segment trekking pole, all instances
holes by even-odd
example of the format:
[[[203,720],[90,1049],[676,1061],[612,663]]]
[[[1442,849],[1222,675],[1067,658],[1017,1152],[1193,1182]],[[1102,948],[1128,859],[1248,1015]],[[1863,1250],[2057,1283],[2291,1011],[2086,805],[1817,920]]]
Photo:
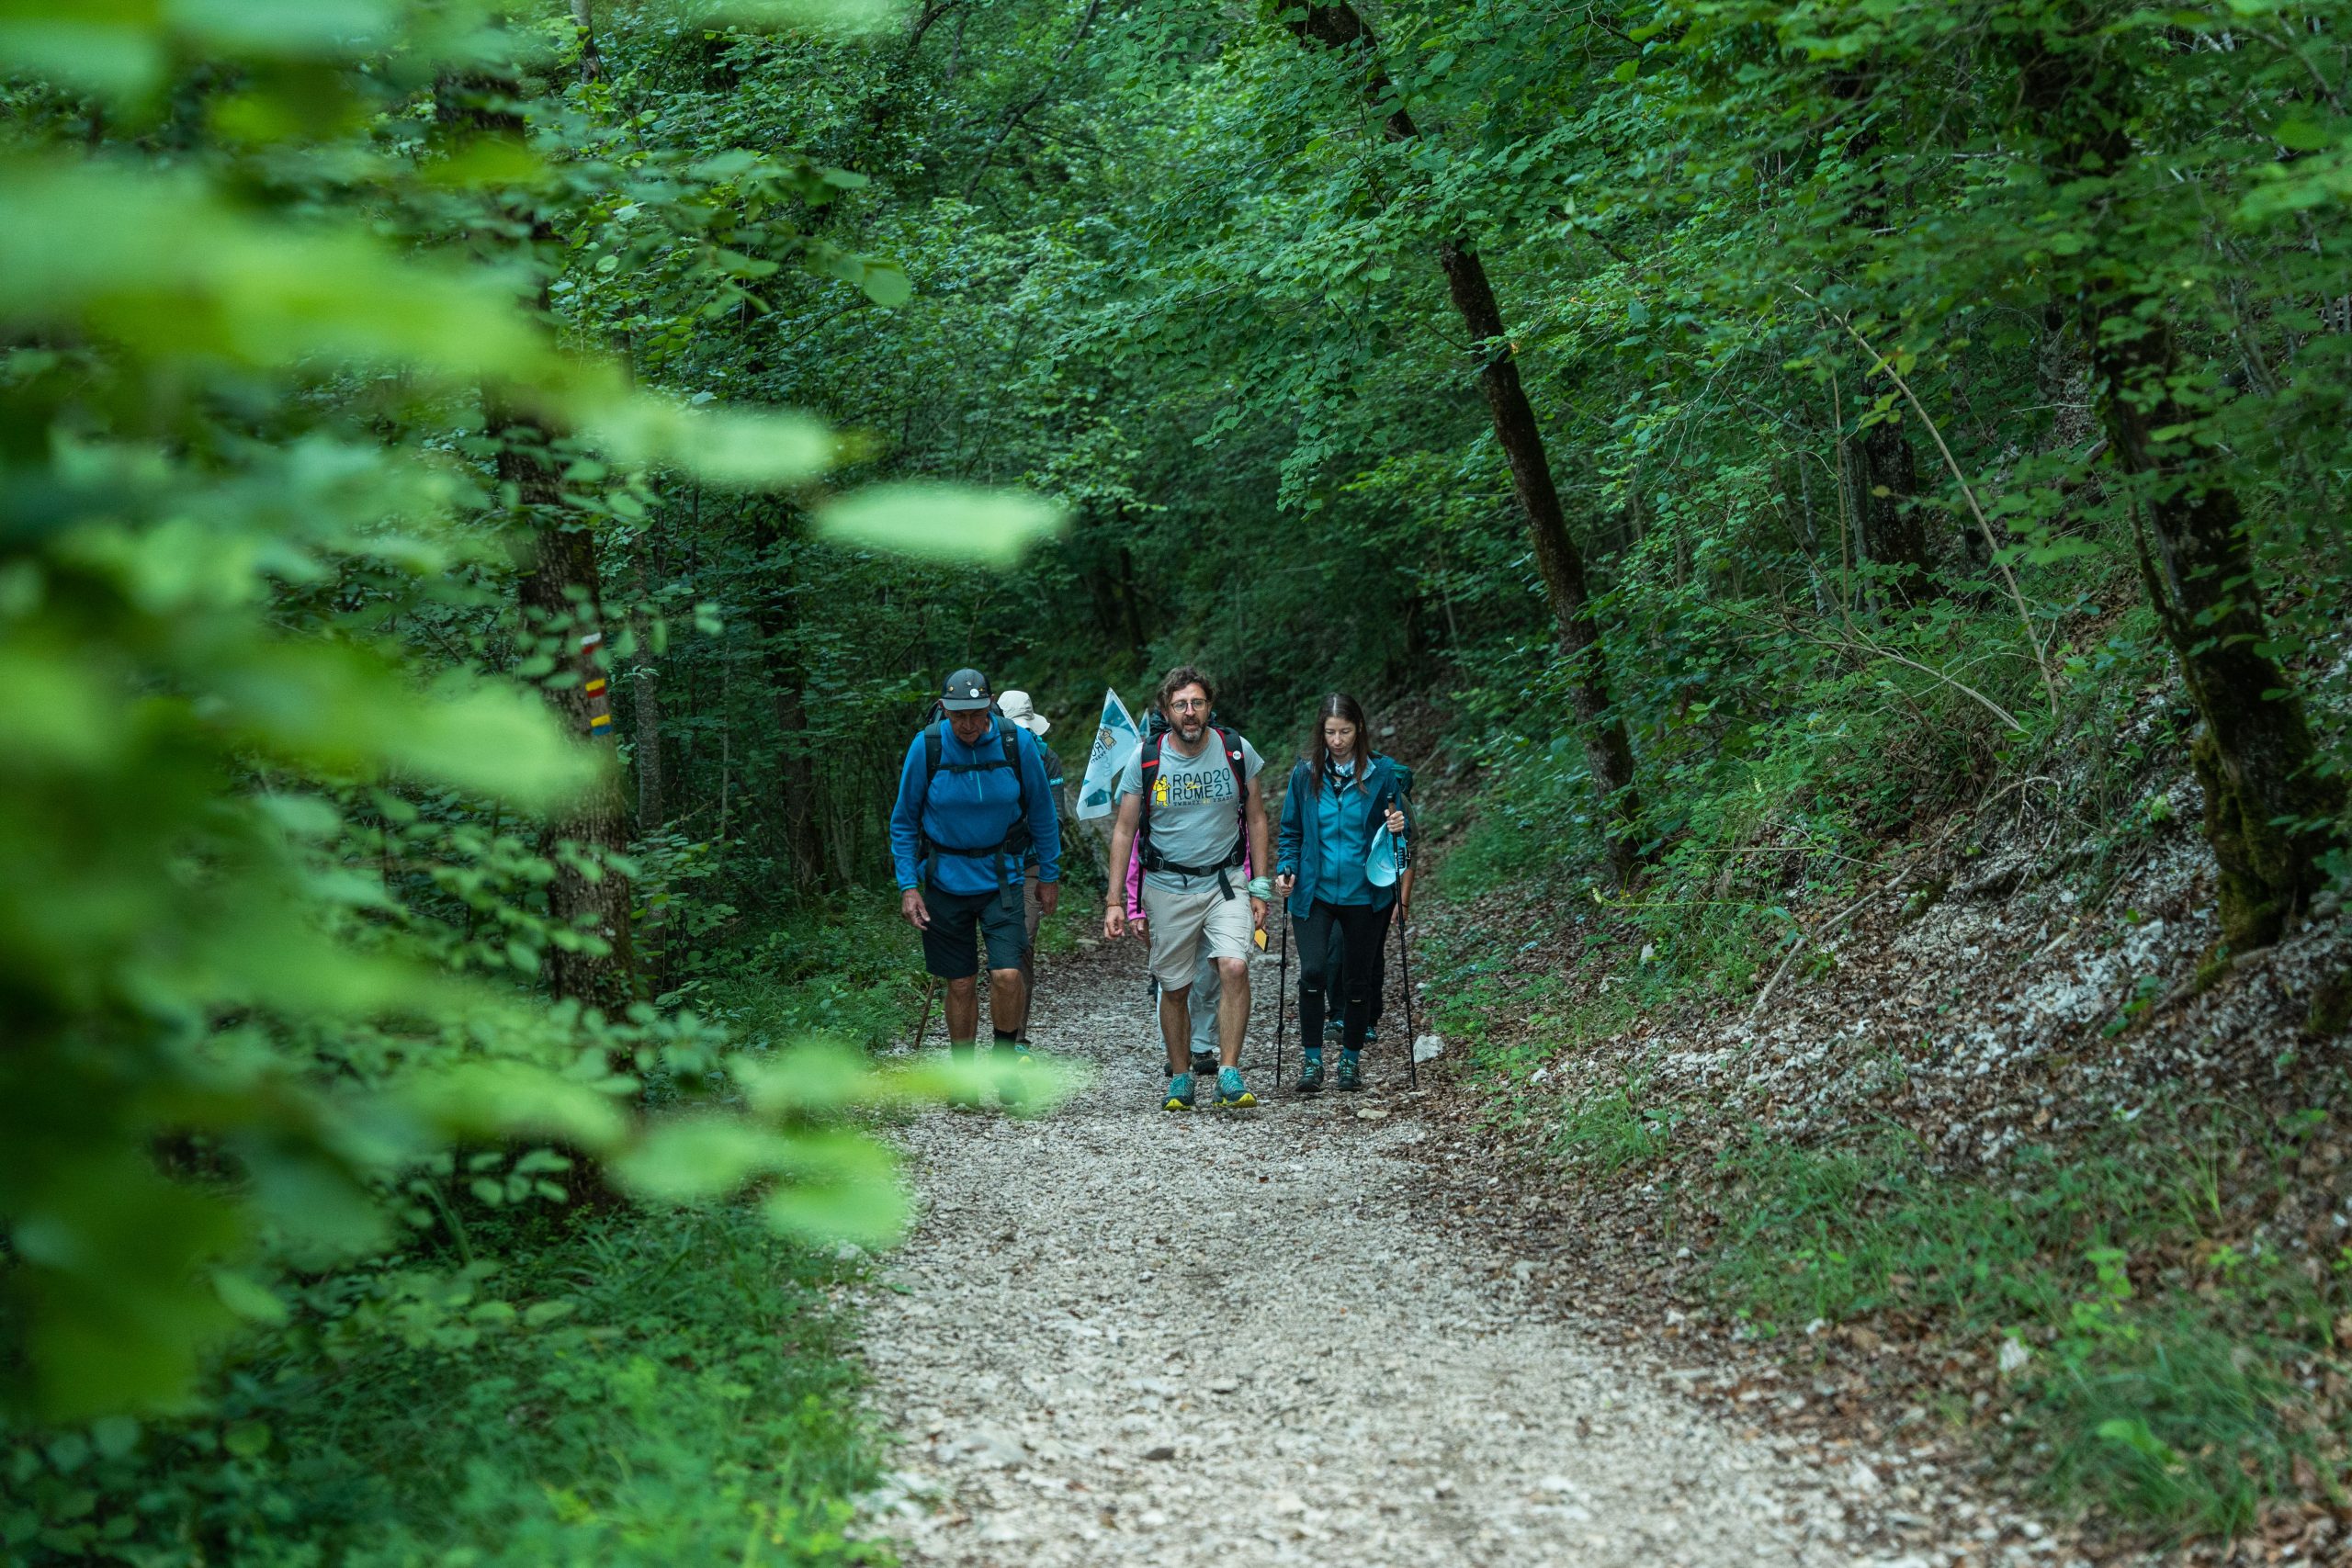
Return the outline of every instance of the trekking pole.
[[[1281,945],[1278,964],[1277,995],[1278,1015],[1275,1071],[1275,1087],[1279,1089],[1283,1076],[1284,1030],[1286,1022],[1287,1004],[1286,975],[1289,924],[1285,914],[1281,931]]]
[[[1037,998],[1039,985],[1043,971],[1043,954],[1033,947],[1031,951],[1023,1025],[1018,1033],[1020,1043],[1024,1045],[1031,1044],[1031,1033],[1037,1012]]]
[[[1404,1001],[1408,1028],[1408,1087],[1418,1090],[1417,1035],[1412,1014],[1412,987],[1409,973],[1409,953],[1408,922],[1400,917],[1398,923],[1400,955],[1400,973],[1404,988]]]
[[[937,986],[936,976],[929,976],[917,1033],[910,1050],[919,1052],[927,1030],[928,1016]]]

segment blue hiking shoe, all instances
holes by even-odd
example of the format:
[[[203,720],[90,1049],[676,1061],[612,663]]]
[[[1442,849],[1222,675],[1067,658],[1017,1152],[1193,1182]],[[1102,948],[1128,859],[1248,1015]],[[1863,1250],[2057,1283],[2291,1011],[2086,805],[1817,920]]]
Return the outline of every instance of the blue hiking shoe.
[[[1317,1048],[1307,1048],[1302,1052],[1301,1074],[1295,1087],[1295,1092],[1301,1095],[1313,1095],[1320,1092],[1324,1083],[1324,1066],[1322,1052]]]
[[[1258,1103],[1254,1096],[1246,1087],[1238,1068],[1229,1066],[1219,1069],[1215,1106],[1219,1109],[1237,1109],[1254,1108]]]
[[[1162,1109],[1168,1111],[1189,1111],[1194,1108],[1194,1080],[1193,1075],[1188,1072],[1170,1076],[1165,1089]]]
[[[993,1053],[997,1066],[1010,1070],[999,1077],[996,1090],[999,1100],[1005,1105],[1016,1105],[1028,1096],[1029,1087],[1018,1075],[1024,1075],[1035,1067],[1035,1060],[1028,1044],[1019,1043],[1008,1049],[1000,1048]]]
[[[1363,1088],[1359,1052],[1343,1050],[1338,1066],[1336,1087],[1342,1091],[1357,1091]]]

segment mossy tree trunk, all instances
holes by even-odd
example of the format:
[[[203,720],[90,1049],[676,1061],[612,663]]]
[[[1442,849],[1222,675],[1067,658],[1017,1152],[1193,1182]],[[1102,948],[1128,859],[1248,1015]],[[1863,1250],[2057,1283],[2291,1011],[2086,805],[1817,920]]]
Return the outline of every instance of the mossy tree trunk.
[[[2086,6],[2042,12],[2018,43],[2025,128],[2043,135],[2044,176],[2087,235],[2061,277],[2082,330],[2110,461],[2123,472],[2135,512],[2145,586],[2202,724],[2190,757],[2205,795],[2204,829],[2218,863],[2223,941],[2238,952],[2270,942],[2325,882],[2321,862],[2345,803],[2340,781],[2317,772],[2314,740],[2290,677],[2275,658],[2238,495],[2221,471],[2216,449],[2194,439],[2203,413],[2190,385],[2162,283],[2135,264],[2142,242],[2114,230],[2115,203],[2100,197],[2132,162],[2136,71],[2122,41]]]

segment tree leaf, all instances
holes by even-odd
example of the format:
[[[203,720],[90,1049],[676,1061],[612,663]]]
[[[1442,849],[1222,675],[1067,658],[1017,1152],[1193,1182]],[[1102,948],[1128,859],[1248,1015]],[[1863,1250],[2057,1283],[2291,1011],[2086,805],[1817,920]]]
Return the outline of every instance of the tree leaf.
[[[1062,506],[1029,493],[923,482],[904,482],[872,486],[823,507],[815,517],[818,533],[837,544],[874,547],[922,558],[1010,567],[1033,545],[1061,533],[1067,519]]]

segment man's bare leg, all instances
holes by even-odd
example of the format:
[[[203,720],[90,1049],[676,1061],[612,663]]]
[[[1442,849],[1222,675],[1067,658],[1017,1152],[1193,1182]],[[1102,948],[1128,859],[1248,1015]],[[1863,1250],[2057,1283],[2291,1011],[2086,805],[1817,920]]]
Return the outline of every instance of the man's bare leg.
[[[977,1036],[978,1007],[976,975],[946,981],[944,1009],[946,1030],[952,1048],[971,1048]]]
[[[1189,1071],[1189,1042],[1191,1032],[1189,1002],[1191,987],[1171,988],[1162,985],[1159,997],[1159,1019],[1164,1046],[1171,1075]]]
[[[995,1032],[1018,1034],[1025,1023],[1028,999],[1023,972],[1016,967],[989,971],[991,1026]],[[976,1017],[972,1028],[978,1030]]]
[[[1250,1008],[1250,998],[1247,960],[1238,958],[1219,958],[1215,961],[1222,982],[1217,1011],[1221,1066],[1238,1068]]]

